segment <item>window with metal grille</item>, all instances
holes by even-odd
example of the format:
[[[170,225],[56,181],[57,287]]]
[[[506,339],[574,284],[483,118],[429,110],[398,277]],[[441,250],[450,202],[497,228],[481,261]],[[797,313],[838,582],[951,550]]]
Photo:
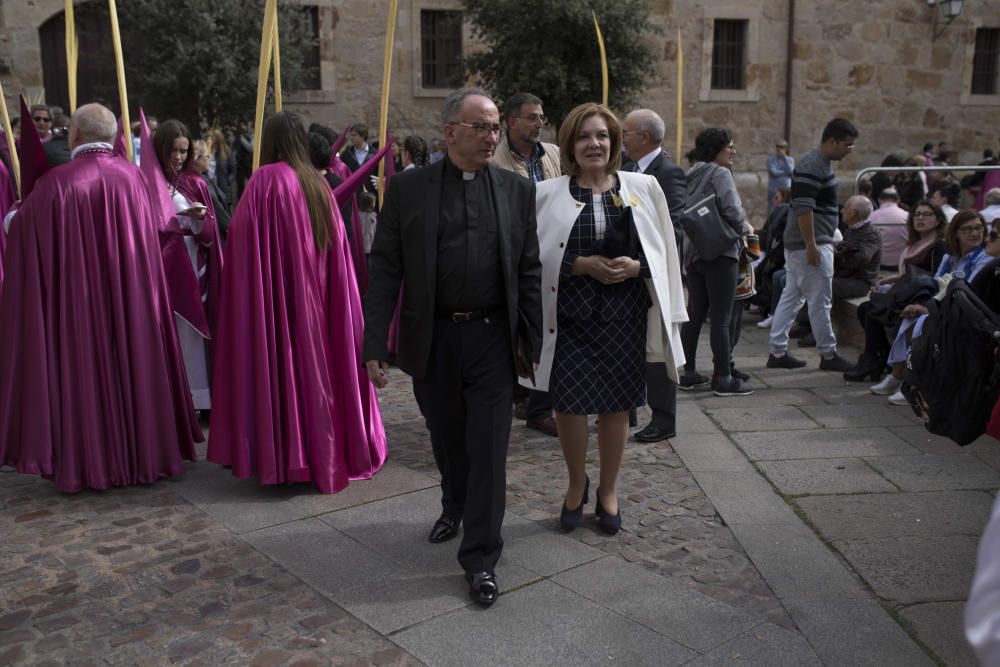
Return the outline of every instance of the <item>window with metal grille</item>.
[[[1000,28],[977,28],[976,34],[971,91],[972,95],[994,95],[998,93],[998,61],[1000,61]]]
[[[712,54],[712,78],[711,85],[712,89],[741,90],[745,88],[747,20],[715,19],[714,24],[714,32]]]
[[[422,88],[450,88],[460,85],[463,77],[462,52],[462,13],[458,11],[421,10]]]

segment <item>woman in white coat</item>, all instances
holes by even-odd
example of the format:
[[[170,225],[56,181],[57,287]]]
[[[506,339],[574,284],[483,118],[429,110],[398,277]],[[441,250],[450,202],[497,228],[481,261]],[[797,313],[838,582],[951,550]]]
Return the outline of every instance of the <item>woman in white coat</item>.
[[[567,176],[538,183],[536,204],[541,261],[544,323],[541,363],[535,377],[535,388],[552,393],[561,446],[567,464],[569,483],[559,521],[567,531],[574,529],[582,519],[583,506],[589,501],[589,478],[585,471],[589,414],[600,414],[598,429],[600,476],[595,513],[602,530],[614,535],[622,524],[615,487],[628,434],[628,410],[645,403],[644,364],[647,360],[665,362],[672,379],[677,380],[676,368],[684,363],[678,325],[687,319],[674,234],[664,194],[654,177],[620,171],[621,125],[605,106],[588,102],[570,111],[559,132],[560,153]]]

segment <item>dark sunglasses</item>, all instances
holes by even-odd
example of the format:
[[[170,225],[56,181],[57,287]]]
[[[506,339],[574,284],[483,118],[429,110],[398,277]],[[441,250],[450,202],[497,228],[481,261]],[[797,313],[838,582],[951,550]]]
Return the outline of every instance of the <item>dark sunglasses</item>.
[[[38,122],[44,122],[51,123],[53,119],[46,117],[33,117],[33,121]]]

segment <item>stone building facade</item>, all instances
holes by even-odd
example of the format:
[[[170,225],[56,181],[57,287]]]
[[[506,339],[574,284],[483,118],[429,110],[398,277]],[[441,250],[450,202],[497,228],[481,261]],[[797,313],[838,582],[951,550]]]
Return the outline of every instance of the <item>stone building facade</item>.
[[[945,27],[936,6],[925,0],[885,0],[877,4],[852,0],[711,0],[655,0],[650,19],[663,29],[653,45],[662,57],[640,102],[661,112],[668,124],[666,148],[674,153],[677,30],[683,35],[685,151],[703,126],[725,126],[733,132],[738,150],[737,181],[752,219],[759,224],[766,210],[766,156],[786,133],[795,156],[817,143],[823,123],[835,116],[849,117],[862,131],[855,152],[839,166],[842,181],[849,182],[855,169],[880,163],[887,152],[917,154],[925,142],[947,141],[960,163],[977,163],[984,148],[1000,149],[997,120],[1000,104],[996,80],[997,48],[983,56],[982,33],[1000,29],[1000,0],[965,0],[962,13]],[[298,4],[316,6],[320,44],[318,89],[288,95],[285,104],[313,120],[339,127],[355,119],[376,127],[388,0],[294,0]],[[477,48],[467,25],[439,21],[462,9],[458,0],[400,0],[392,72],[390,124],[398,136],[414,131],[430,138],[439,134],[438,108],[449,88],[424,79],[441,76],[441,53],[429,54],[430,49],[465,52]],[[0,0],[0,73],[9,102],[22,90],[35,97],[44,95],[39,27],[63,10],[63,0]],[[737,58],[736,81],[721,84],[713,79],[713,64],[721,51]],[[973,94],[973,69],[992,66],[993,93]],[[720,21],[738,32],[720,50]]]

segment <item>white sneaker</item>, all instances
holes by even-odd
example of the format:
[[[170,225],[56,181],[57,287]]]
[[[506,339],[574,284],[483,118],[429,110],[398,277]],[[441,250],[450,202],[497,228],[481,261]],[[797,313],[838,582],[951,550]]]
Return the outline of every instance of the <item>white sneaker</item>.
[[[756,326],[761,329],[770,329],[773,318],[773,316],[768,316],[768,317],[758,322]]]
[[[889,395],[888,401],[893,405],[901,406],[905,406],[909,405],[907,400],[903,394],[901,390],[898,390],[890,396]]]
[[[870,387],[871,394],[888,396],[897,392],[900,388],[902,384],[902,379],[894,377],[891,373],[883,378],[880,382]]]

